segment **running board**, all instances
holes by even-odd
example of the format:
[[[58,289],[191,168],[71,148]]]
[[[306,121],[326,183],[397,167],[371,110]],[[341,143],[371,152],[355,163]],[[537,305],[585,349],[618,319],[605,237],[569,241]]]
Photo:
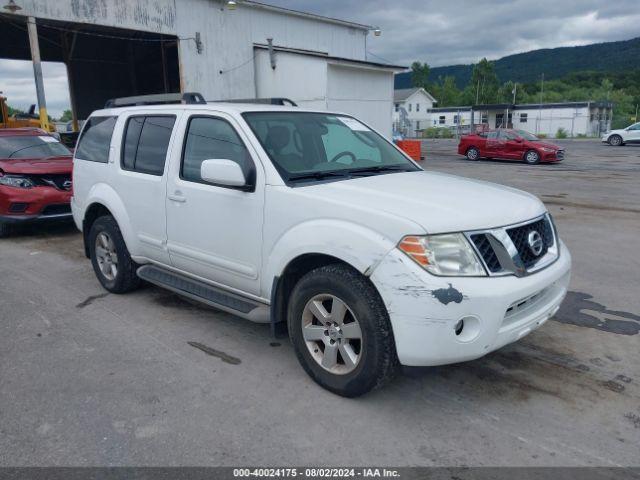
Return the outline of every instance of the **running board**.
[[[269,323],[269,306],[223,290],[202,282],[154,265],[144,265],[137,269],[137,274],[141,279],[191,299],[258,323]]]

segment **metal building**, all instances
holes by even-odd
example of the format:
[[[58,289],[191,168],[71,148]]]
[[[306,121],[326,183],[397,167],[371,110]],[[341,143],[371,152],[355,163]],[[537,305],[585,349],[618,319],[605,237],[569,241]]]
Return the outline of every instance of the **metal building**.
[[[86,118],[92,110],[103,106],[106,100],[113,97],[166,92],[200,91],[207,100],[265,97],[288,97],[302,106],[343,111],[358,116],[387,135],[391,135],[391,116],[393,105],[393,73],[404,68],[367,61],[367,46],[380,31],[370,26],[276,7],[249,0],[228,1],[223,0],[0,0],[0,58],[31,60],[38,49],[42,60],[64,62],[67,66],[72,107],[77,118]],[[29,30],[37,40],[29,45]]]

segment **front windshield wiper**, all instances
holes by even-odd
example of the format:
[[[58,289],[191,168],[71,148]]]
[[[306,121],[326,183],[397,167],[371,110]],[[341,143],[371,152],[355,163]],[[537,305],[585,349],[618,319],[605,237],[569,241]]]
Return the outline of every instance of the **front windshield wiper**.
[[[401,165],[382,165],[378,166],[374,166],[350,170],[347,172],[351,175],[369,175],[381,172],[390,172],[394,171],[401,172],[405,172],[416,171],[416,170],[407,166]]]
[[[23,147],[16,150],[12,152],[5,158],[12,158],[13,155],[24,150],[36,147],[39,147],[43,145],[43,143],[37,143],[39,144],[34,144]]]
[[[345,177],[349,175],[348,171],[341,172],[333,171],[318,171],[316,172],[312,172],[296,174],[289,176],[288,180],[292,181],[312,179],[319,180],[326,178],[333,177]]]

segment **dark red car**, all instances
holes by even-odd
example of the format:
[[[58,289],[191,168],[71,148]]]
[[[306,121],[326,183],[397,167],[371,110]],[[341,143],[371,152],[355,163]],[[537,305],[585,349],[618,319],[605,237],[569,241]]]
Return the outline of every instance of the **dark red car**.
[[[458,147],[458,153],[465,156],[470,160],[477,160],[481,158],[523,161],[529,164],[536,164],[542,162],[558,162],[564,159],[565,150],[556,145],[543,141],[534,135],[523,130],[498,129],[479,132],[461,137]]]
[[[35,128],[17,128],[15,129],[0,129],[0,236],[6,235],[10,231],[11,225],[22,223],[71,219],[70,200],[72,193],[71,175],[72,171],[72,153],[54,137],[43,130]]]

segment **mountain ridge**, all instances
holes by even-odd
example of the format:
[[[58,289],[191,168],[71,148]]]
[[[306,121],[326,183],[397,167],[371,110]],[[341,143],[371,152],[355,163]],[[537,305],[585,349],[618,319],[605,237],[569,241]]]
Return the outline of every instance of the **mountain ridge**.
[[[509,55],[495,60],[495,70],[500,82],[512,81],[522,83],[531,83],[539,80],[543,72],[547,80],[560,78],[570,73],[586,71],[609,72],[617,72],[627,70],[633,65],[640,65],[640,36],[632,39],[619,41],[596,43],[582,46],[547,48]],[[460,64],[430,68],[429,81],[434,83],[439,77],[454,76],[457,87],[462,88],[468,84],[473,70],[473,64]],[[395,75],[395,88],[411,88],[411,72],[406,72]]]

